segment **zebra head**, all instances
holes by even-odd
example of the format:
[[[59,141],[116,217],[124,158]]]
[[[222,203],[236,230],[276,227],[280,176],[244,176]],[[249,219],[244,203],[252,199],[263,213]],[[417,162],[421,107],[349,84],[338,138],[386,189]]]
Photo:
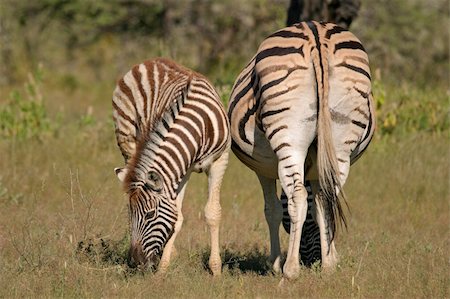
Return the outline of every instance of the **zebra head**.
[[[131,241],[128,259],[128,264],[132,267],[152,268],[156,267],[161,256],[165,245],[174,232],[177,215],[176,201],[171,199],[164,184],[160,174],[153,170],[144,172],[132,171],[127,174],[121,173],[125,170],[115,171],[120,179],[124,181],[129,197],[129,207],[130,223]]]

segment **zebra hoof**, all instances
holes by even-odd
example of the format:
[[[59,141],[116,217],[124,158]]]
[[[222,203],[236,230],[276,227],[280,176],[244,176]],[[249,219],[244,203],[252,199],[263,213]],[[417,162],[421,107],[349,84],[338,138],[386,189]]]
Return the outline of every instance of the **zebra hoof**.
[[[211,268],[210,267],[213,276],[216,277],[220,277],[221,275],[221,267],[219,267],[215,269]]]
[[[269,258],[266,263],[269,268],[271,269],[274,274],[280,274],[282,273],[281,266],[281,259],[279,256],[274,259],[270,258]]]
[[[335,249],[333,248],[330,253],[322,258],[322,271],[326,273],[331,273],[336,271],[337,265],[339,261],[339,258]]]
[[[288,280],[293,280],[297,278],[299,276],[300,272],[300,267],[297,261],[297,264],[293,263],[290,266],[286,261],[283,271],[283,278],[287,279]]]
[[[221,276],[222,266],[221,260],[220,259],[217,261],[210,261],[209,263],[209,267],[211,271],[213,276],[216,277]]]

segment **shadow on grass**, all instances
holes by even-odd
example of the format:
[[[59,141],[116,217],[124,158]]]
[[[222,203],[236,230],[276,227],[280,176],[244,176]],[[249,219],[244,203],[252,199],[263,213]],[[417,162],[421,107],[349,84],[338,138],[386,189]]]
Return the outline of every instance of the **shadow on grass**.
[[[129,236],[127,235],[120,240],[112,240],[105,238],[98,237],[94,238],[89,238],[85,240],[79,241],[75,252],[77,260],[81,263],[88,263],[94,267],[99,269],[112,268],[116,268],[118,273],[120,273],[126,276],[132,276],[138,274],[152,273],[154,271],[144,271],[138,267],[136,268],[129,267],[128,262]]]
[[[117,268],[118,271],[126,276],[132,276],[138,274],[150,273],[155,272],[150,269],[143,271],[142,269],[129,267],[127,262],[128,256],[129,240],[129,236],[125,236],[119,241],[98,237],[79,241],[75,252],[77,260],[81,263],[88,263],[93,267],[101,269],[108,268]],[[233,274],[253,272],[259,275],[268,275],[272,273],[270,268],[266,263],[268,257],[266,253],[255,247],[244,252],[235,251],[231,249],[224,249],[221,254],[223,263],[222,268],[227,270]],[[210,254],[209,249],[204,248],[201,253],[203,268],[209,272],[208,262]]]
[[[149,269],[133,268],[128,266],[129,235],[125,235],[121,240],[112,240],[105,238],[98,237],[79,241],[76,250],[76,257],[80,263],[88,263],[92,266],[99,269],[114,268],[120,273],[126,276],[132,276],[138,274],[142,275],[154,273],[155,269]],[[228,270],[231,275],[235,275],[245,273],[254,273],[258,275],[264,276],[273,274],[271,266],[267,262],[269,257],[267,253],[259,248],[255,246],[253,248],[245,249],[244,251],[234,250],[229,248],[223,249],[221,253],[222,261],[222,271]],[[209,248],[204,248],[201,252],[202,265],[205,270],[210,271],[208,264],[210,253]],[[321,263],[316,261],[314,264],[306,265],[306,268],[315,269]]]
[[[236,251],[230,249],[226,249],[221,252],[222,259],[223,263],[222,266],[222,270],[228,269],[230,273],[234,274],[249,273],[253,273],[264,276],[272,274],[271,267],[267,264],[268,256],[266,253],[257,248],[254,248],[244,252]],[[208,264],[210,253],[208,249],[205,249],[202,254],[202,262],[205,269],[209,270]]]

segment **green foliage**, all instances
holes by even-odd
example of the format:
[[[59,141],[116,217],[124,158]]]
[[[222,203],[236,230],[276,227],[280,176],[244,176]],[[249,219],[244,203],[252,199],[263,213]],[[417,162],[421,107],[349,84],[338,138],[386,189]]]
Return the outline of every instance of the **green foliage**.
[[[82,128],[95,125],[96,121],[96,120],[92,113],[92,106],[89,106],[86,113],[80,116],[80,117],[78,121],[80,127]]]
[[[373,91],[377,109],[378,134],[383,135],[390,135],[395,132],[399,135],[421,132],[430,132],[437,133],[448,132],[450,128],[450,124],[448,115],[450,111],[450,104],[447,96],[444,91],[437,89],[420,89],[414,86],[409,85],[405,85],[401,87],[387,86],[379,81],[375,81]]]
[[[22,90],[13,90],[5,104],[0,106],[0,135],[2,138],[15,139],[25,139],[33,137],[41,137],[46,134],[53,132],[56,128],[56,123],[49,118],[43,102],[43,96],[41,92],[42,76],[41,68],[33,74],[29,74],[27,83],[25,83]]]
[[[209,78],[222,84],[232,84],[237,74],[253,55],[261,42],[267,35],[284,26],[288,4],[275,0],[176,1],[172,0],[159,1],[155,0],[137,1],[77,0],[72,1],[60,0],[22,1],[5,0],[0,11],[1,40],[0,63],[5,67],[0,69],[0,83],[24,79],[28,70],[42,61],[51,71],[56,71],[71,89],[82,84],[78,71],[83,67],[92,68],[81,78],[88,81],[101,78],[113,81],[133,64],[155,56],[169,56],[187,66],[206,74]],[[433,85],[448,88],[449,34],[449,7],[447,1],[441,0],[422,1],[418,0],[369,1],[363,0],[359,14],[350,28],[362,41],[368,52],[373,69],[379,69],[384,82],[413,82],[422,86]]]
[[[97,0],[42,0],[28,3],[26,2],[19,2],[14,11],[18,18],[19,23],[23,26],[35,25],[40,16],[46,16],[49,22],[38,22],[39,28],[42,31],[47,29],[53,23],[70,30],[66,32],[72,45],[95,42],[101,34],[108,32],[120,33],[125,32],[135,34],[144,34],[155,33],[164,17],[166,2],[152,0],[148,1],[119,1]]]
[[[380,69],[382,77],[396,84],[406,81],[414,82],[422,86],[433,85],[443,85],[448,88],[449,76],[449,8],[448,1],[440,0],[423,1],[419,0],[391,0],[369,1],[362,1],[362,6],[359,15],[351,29],[362,41],[368,53],[373,69]]]
[[[169,56],[184,64],[223,82],[233,83],[235,75],[250,58],[263,38],[284,25],[285,4],[269,0],[242,1],[238,0],[210,1],[175,1],[171,0],[161,1],[154,0],[142,1],[46,0],[27,3],[6,0],[3,11],[5,32],[2,37],[5,46],[0,56],[1,61],[10,71],[0,70],[7,80],[12,81],[23,76],[23,69],[10,62],[15,60],[29,68],[40,62],[53,69],[57,69],[58,73],[73,72],[74,64],[81,63],[85,66],[93,67],[97,77],[107,74],[108,78],[113,74],[119,74],[133,64],[155,56]],[[120,67],[112,72],[107,68],[112,66]]]

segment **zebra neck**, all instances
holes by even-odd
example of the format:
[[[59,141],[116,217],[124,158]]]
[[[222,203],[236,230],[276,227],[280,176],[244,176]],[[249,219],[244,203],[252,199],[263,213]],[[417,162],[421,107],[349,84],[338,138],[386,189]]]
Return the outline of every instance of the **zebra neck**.
[[[167,138],[168,133],[171,129],[185,102],[189,88],[189,83],[182,92],[168,107],[156,123],[152,127],[152,129],[137,151],[139,154],[136,165],[136,172],[140,172],[140,175],[145,175],[150,171],[156,171],[160,176],[163,181],[164,187],[170,193],[171,198],[175,198],[178,193],[179,187],[189,170],[188,165],[190,161],[188,161],[179,155],[180,149],[183,145],[176,137]]]

